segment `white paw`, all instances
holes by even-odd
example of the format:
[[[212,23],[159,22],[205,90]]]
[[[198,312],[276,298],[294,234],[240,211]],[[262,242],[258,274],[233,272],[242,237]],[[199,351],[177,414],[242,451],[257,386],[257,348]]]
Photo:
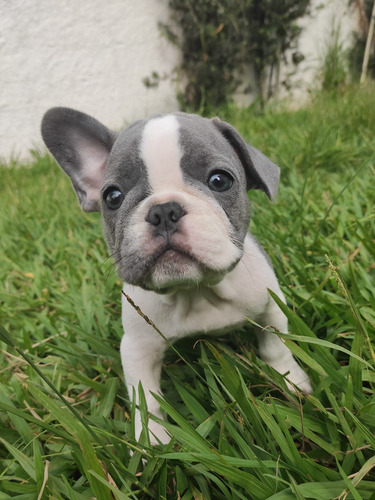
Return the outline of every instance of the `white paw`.
[[[297,386],[300,390],[306,394],[310,394],[313,390],[312,386],[310,382],[309,378],[306,373],[303,372],[304,376],[304,378],[302,379],[298,378],[298,381],[294,381],[288,374],[286,377],[287,381],[286,382],[289,389],[295,391],[295,386]],[[288,382],[288,378],[289,380],[295,385],[293,385]]]
[[[148,423],[148,427],[150,440],[150,444],[153,445],[163,444],[167,444],[170,442],[171,438],[164,428],[161,424],[150,419]]]
[[[170,442],[171,438],[168,434],[163,426],[159,423],[149,418],[148,421],[148,430],[150,442],[151,445],[166,444]],[[139,441],[143,428],[140,416],[138,412],[136,414],[135,429],[135,433],[137,441]]]
[[[307,394],[311,393],[313,390],[308,376],[303,369],[299,365],[293,358],[288,360],[288,363],[282,362],[277,363],[272,363],[271,366],[281,374],[285,375],[288,388],[295,391],[295,385],[302,391]]]

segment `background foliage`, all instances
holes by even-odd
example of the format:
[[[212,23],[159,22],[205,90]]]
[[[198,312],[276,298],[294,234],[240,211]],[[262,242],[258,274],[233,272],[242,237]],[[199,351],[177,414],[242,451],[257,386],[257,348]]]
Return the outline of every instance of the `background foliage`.
[[[373,0],[351,0],[350,3],[357,7],[357,11],[360,19],[359,28],[354,34],[354,43],[348,55],[352,74],[356,79],[359,79],[361,72],[367,37],[370,19],[373,7]],[[368,77],[375,78],[375,55],[374,51],[375,43],[375,38],[372,42],[372,46],[370,56],[368,68]]]
[[[310,0],[222,0],[169,0],[171,22],[161,26],[163,32],[171,42],[178,46],[181,52],[181,63],[177,70],[177,79],[182,88],[177,95],[183,109],[198,110],[207,112],[231,99],[234,92],[241,83],[247,84],[244,72],[249,65],[253,68],[255,77],[255,87],[263,101],[279,89],[280,81],[280,65],[288,49],[293,48],[301,30],[295,21],[308,11]],[[145,80],[146,84],[154,85],[160,77],[156,72],[153,77]]]
[[[162,78],[173,78],[176,83],[178,99],[183,110],[200,112],[204,114],[214,113],[218,107],[230,101],[238,88],[245,92],[254,90],[262,107],[272,97],[277,97],[281,85],[290,88],[289,77],[293,69],[281,79],[281,67],[292,60],[295,70],[304,57],[298,50],[298,40],[301,30],[297,20],[310,13],[311,0],[199,0],[195,1],[169,0],[170,23],[160,24],[161,32],[181,51],[181,63],[175,70],[174,75],[161,75],[156,71],[144,80],[145,85],[150,87],[157,86]],[[322,91],[341,91],[349,82],[358,80],[361,73],[365,47],[373,4],[373,0],[347,0],[358,20],[358,28],[353,33],[353,40],[350,48],[346,49],[341,37],[340,18],[333,18],[331,35],[324,49],[318,78]],[[373,78],[375,74],[374,41],[373,41],[368,70],[368,76]]]

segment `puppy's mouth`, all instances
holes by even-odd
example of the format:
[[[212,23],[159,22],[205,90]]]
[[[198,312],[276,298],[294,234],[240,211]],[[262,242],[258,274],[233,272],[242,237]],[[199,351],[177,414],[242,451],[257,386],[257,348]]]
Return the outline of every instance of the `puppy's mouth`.
[[[190,286],[201,281],[205,273],[205,266],[201,263],[191,254],[179,248],[168,243],[165,248],[153,255],[148,264],[148,271],[143,280],[142,286],[147,289],[151,289],[165,294],[171,288]]]
[[[144,277],[141,286],[148,290],[152,290],[158,293],[168,293],[176,289],[195,287],[199,284],[205,284],[211,286],[218,283],[223,277],[223,273],[219,273],[211,270],[186,250],[180,248],[168,242],[164,248],[153,255],[148,264],[148,271]]]
[[[171,264],[184,266],[184,264],[193,262],[199,264],[198,260],[193,256],[189,253],[174,246],[169,243],[166,248],[156,254],[153,259],[153,265],[167,265]]]

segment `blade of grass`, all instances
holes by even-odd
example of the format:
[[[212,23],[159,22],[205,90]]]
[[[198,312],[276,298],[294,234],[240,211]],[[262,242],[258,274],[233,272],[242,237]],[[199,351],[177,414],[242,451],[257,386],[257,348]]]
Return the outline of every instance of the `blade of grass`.
[[[32,459],[26,455],[16,448],[16,447],[9,443],[4,439],[0,437],[0,441],[3,445],[19,464],[29,477],[36,483],[36,474]]]
[[[110,500],[111,496],[108,489],[87,473],[89,470],[93,470],[105,480],[105,476],[101,465],[90,439],[90,434],[80,420],[76,420],[74,415],[69,412],[67,412],[65,408],[60,406],[51,398],[46,395],[39,389],[35,386],[30,385],[29,389],[36,399],[50,412],[54,419],[57,419],[69,434],[73,435],[79,447],[80,453],[80,458],[88,479],[96,496],[104,500]]]

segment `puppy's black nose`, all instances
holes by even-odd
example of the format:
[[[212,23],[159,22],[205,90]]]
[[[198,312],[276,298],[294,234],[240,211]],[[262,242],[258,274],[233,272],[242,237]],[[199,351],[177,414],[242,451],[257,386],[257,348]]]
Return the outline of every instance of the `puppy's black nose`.
[[[176,231],[178,222],[185,214],[184,210],[180,204],[173,201],[165,203],[153,205],[150,209],[146,217],[146,221],[150,223],[155,228],[155,232],[157,235],[161,235],[167,238]]]

